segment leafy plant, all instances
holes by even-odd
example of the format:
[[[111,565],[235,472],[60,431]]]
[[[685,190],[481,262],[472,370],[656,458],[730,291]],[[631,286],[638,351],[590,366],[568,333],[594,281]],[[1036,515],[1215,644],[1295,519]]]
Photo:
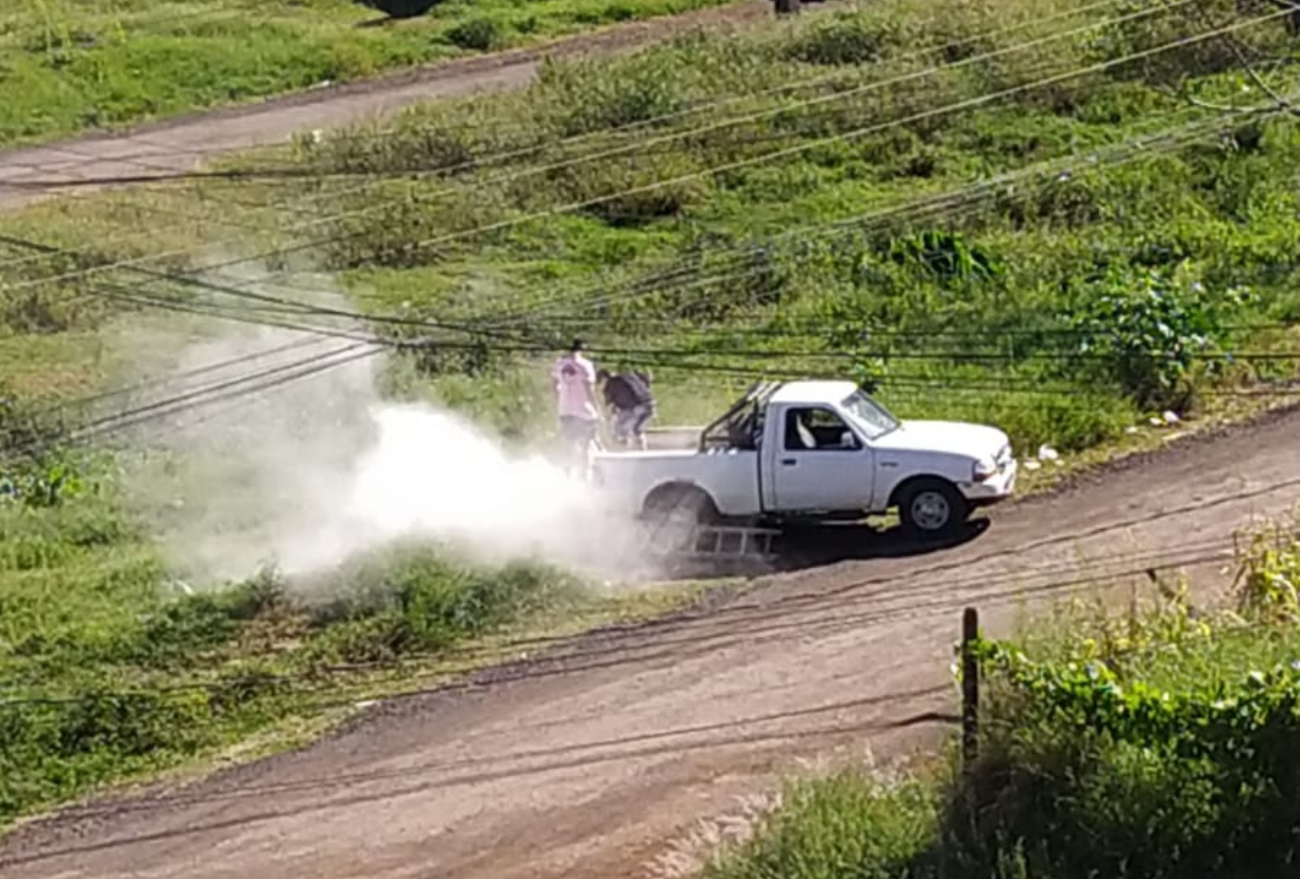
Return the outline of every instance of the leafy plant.
[[[34,507],[51,507],[80,494],[90,486],[85,473],[84,462],[60,443],[65,430],[58,420],[21,403],[11,396],[0,396],[0,506],[6,503]]]
[[[899,28],[892,23],[875,16],[846,13],[837,15],[815,26],[804,35],[790,44],[787,50],[789,57],[809,64],[826,65],[856,65],[879,61],[900,42],[902,35]]]
[[[496,19],[483,16],[475,16],[464,21],[447,31],[447,39],[455,45],[465,50],[487,51],[496,47],[503,41],[505,34],[503,26]]]
[[[1086,286],[1081,295],[1082,302],[1070,316],[1069,329],[1078,338],[1074,371],[1115,383],[1143,407],[1186,406],[1192,391],[1184,381],[1198,361],[1219,353],[1217,344],[1224,333],[1220,310],[1244,304],[1246,291],[1230,289],[1211,294],[1199,283],[1172,278],[1159,269],[1109,271],[1103,278]]]
[[[1239,569],[1234,585],[1240,611],[1255,619],[1263,619],[1273,623],[1300,624],[1300,534],[1294,528],[1274,525],[1253,531],[1248,537],[1244,547],[1239,544],[1237,553],[1247,560]]]
[[[969,243],[960,233],[945,232],[934,229],[890,239],[882,249],[882,256],[897,265],[914,269],[946,284],[963,283],[992,280],[1005,272],[1004,267],[998,259],[981,246]]]

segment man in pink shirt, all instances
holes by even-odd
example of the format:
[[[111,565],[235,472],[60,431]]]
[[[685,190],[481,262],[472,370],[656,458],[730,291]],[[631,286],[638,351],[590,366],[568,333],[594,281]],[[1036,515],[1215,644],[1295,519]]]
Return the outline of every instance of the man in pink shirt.
[[[557,360],[552,371],[552,382],[556,397],[561,437],[573,454],[568,469],[580,460],[584,480],[589,476],[592,450],[597,437],[600,415],[595,392],[596,368],[584,354],[585,343],[575,338],[568,353]]]

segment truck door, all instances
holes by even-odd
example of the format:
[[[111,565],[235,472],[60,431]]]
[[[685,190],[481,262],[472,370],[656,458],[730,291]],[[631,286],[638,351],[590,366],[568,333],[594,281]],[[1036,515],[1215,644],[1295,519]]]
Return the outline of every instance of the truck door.
[[[870,507],[874,480],[874,462],[871,451],[841,417],[829,408],[816,406],[792,406],[779,413],[780,427],[770,433],[780,445],[766,460],[772,462],[767,474],[772,481],[772,511],[777,512],[826,512],[865,510]]]

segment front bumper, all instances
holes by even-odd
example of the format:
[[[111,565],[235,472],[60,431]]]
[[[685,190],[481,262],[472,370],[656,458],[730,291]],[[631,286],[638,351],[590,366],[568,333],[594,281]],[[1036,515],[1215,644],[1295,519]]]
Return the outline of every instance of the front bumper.
[[[964,483],[959,486],[966,499],[974,504],[983,506],[1001,501],[1010,497],[1014,492],[1018,471],[1018,462],[1012,457],[992,478],[983,481]]]

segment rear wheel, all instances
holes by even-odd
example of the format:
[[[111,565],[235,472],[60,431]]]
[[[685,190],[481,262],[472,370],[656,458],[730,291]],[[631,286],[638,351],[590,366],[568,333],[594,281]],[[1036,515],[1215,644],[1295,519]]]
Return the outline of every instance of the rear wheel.
[[[969,504],[952,483],[937,479],[924,479],[911,483],[901,492],[898,503],[900,519],[905,529],[913,535],[921,537],[940,537],[951,533],[969,516]]]
[[[642,519],[650,526],[650,536],[652,544],[671,549],[685,549],[691,547],[701,529],[720,520],[719,512],[710,496],[702,490],[689,485],[665,486],[652,493],[645,503]]]

